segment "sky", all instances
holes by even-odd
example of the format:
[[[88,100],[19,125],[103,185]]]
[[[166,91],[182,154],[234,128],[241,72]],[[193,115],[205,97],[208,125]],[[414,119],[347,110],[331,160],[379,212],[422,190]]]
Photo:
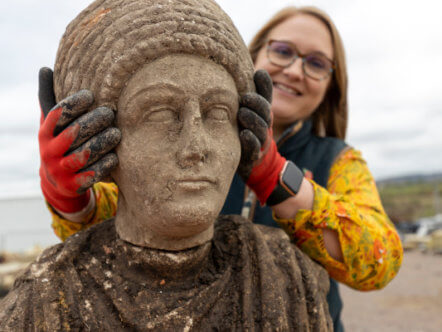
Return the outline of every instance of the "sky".
[[[287,5],[314,5],[326,11],[334,21],[343,38],[347,58],[349,82],[349,123],[347,139],[348,144],[361,151],[376,179],[416,173],[427,174],[442,171],[442,35],[441,4],[433,0],[410,1],[352,0],[285,1],[279,0],[218,0],[219,4],[232,18],[247,44],[256,32],[276,11]],[[0,2],[0,197],[35,195],[39,193],[39,181],[38,177],[39,159],[37,137],[40,114],[37,95],[37,80],[39,68],[43,66],[53,67],[58,44],[67,24],[84,8],[89,4],[90,0],[15,0]]]

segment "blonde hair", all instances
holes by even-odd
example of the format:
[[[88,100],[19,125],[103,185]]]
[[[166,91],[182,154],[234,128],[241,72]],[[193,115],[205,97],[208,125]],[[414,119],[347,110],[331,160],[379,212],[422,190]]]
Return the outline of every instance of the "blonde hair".
[[[307,6],[309,7],[286,7],[275,14],[258,32],[252,40],[249,46],[249,51],[251,55],[253,62],[255,62],[259,51],[265,46],[270,31],[283,22],[288,19],[299,14],[310,15],[319,19],[326,25],[332,38],[335,68],[333,72],[328,90],[323,100],[313,114],[312,118],[313,122],[313,130],[316,135],[335,137],[345,140],[348,117],[347,94],[347,72],[344,48],[341,38],[337,29],[329,16],[321,10],[315,7]]]

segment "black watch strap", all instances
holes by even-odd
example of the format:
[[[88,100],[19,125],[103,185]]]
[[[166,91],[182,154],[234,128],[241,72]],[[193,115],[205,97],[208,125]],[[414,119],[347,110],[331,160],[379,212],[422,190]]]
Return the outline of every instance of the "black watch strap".
[[[266,204],[269,206],[275,205],[280,203],[291,197],[295,196],[298,193],[301,186],[304,175],[302,171],[291,161],[287,161],[282,170],[280,174],[278,183],[267,200]]]

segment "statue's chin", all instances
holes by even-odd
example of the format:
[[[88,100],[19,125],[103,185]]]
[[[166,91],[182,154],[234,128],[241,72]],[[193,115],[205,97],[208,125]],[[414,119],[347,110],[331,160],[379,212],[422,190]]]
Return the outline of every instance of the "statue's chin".
[[[205,199],[202,197],[198,200],[194,200],[190,203],[188,199],[172,200],[158,200],[153,203],[147,204],[127,204],[123,200],[119,202],[116,218],[115,217],[116,228],[120,238],[132,244],[140,246],[166,250],[181,250],[191,248],[202,244],[212,239],[214,224],[222,207],[220,200],[216,199]]]

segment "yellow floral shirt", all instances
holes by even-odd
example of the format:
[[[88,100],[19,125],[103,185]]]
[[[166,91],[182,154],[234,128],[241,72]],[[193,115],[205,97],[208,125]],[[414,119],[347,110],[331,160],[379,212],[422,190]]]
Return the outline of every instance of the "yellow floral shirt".
[[[353,149],[348,149],[337,158],[330,171],[327,189],[317,185],[314,181],[310,180],[314,187],[315,196],[313,210],[299,210],[294,219],[276,219],[281,227],[291,236],[296,244],[308,255],[326,268],[331,277],[351,287],[361,290],[370,290],[382,288],[396,275],[400,267],[402,259],[402,247],[397,233],[393,225],[388,218],[382,206],[374,180],[359,152]],[[49,206],[53,219],[52,226],[57,236],[64,241],[67,237],[115,215],[117,207],[118,188],[115,184],[99,183],[93,187],[96,199],[96,207],[86,223],[71,222],[61,217]],[[324,247],[322,228],[334,229],[338,234],[344,258],[344,263],[334,260]]]
[[[389,219],[382,206],[375,182],[368,168],[359,151],[348,149],[339,156],[332,166],[326,189],[310,180],[313,185],[315,196],[312,210],[299,210],[294,219],[275,219],[301,249],[305,253],[325,267],[331,277],[340,282],[359,290],[370,290],[382,288],[396,275],[401,265],[403,252],[400,240],[394,226]],[[335,260],[330,256],[324,246],[322,229],[328,228],[338,233],[340,243],[344,259],[343,263]]]

